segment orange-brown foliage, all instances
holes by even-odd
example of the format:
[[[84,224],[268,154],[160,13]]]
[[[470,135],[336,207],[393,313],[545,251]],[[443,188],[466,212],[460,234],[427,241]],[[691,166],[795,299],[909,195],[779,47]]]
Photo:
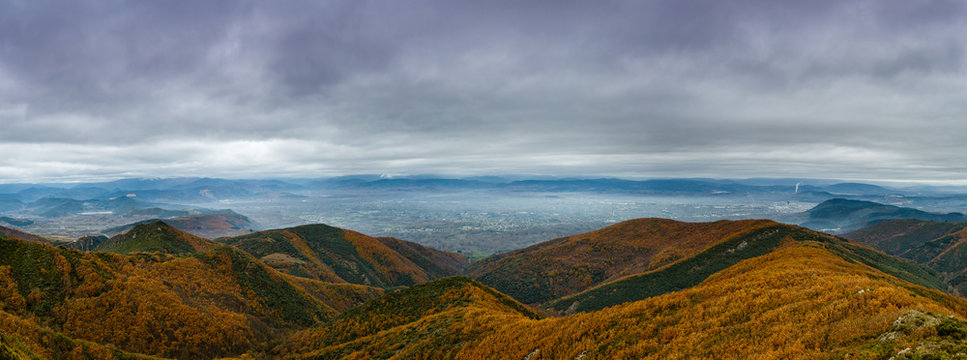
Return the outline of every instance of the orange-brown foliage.
[[[258,257],[278,270],[294,275],[330,282],[342,282],[381,287],[405,286],[423,282],[440,277],[456,275],[463,271],[467,260],[462,255],[444,252],[395,239],[378,239],[353,231],[317,224],[277,230],[269,230],[222,240]]]
[[[671,220],[650,218],[630,220],[588,233],[556,239],[481,261],[472,265],[470,271],[471,276],[527,302],[541,302],[574,294],[586,289],[629,275],[654,270],[694,255],[710,247],[738,236],[777,223],[765,220],[722,221],[707,223],[688,223]]]
[[[18,292],[17,283],[10,275],[11,266],[0,266],[0,310],[9,312],[13,314],[22,315],[25,309],[26,299]]]
[[[377,239],[354,231],[344,230],[344,237],[354,245],[357,253],[377,271],[381,275],[392,283],[406,282],[401,276],[407,276],[409,280],[415,283],[427,282],[430,278],[423,269],[418,266],[408,259],[388,247]]]
[[[267,349],[272,340],[332,317],[337,312],[324,304],[324,299],[344,308],[382,293],[362,287],[338,287],[334,289],[310,280],[296,282],[237,250],[225,247],[191,257],[177,257],[160,253],[129,256],[106,253],[90,253],[0,238],[0,247],[9,253],[0,256],[0,261],[15,263],[18,269],[6,264],[0,267],[0,332],[17,334],[42,348],[52,346],[47,338],[59,333],[71,338],[115,346],[125,351],[189,359],[238,354],[254,349]],[[97,359],[99,350],[72,347],[64,352],[38,351],[52,358],[68,358],[77,354]],[[38,324],[51,327],[44,331]],[[321,300],[313,295],[327,295]],[[336,299],[345,294],[347,299]]]
[[[281,234],[311,263],[303,269],[303,270],[313,278],[318,280],[337,283],[345,283],[346,281],[337,275],[331,267],[321,260],[320,256],[316,252],[311,249],[306,239],[290,231],[283,230]],[[272,241],[271,238],[266,240]]]
[[[288,280],[300,286],[315,298],[318,299],[338,312],[342,312],[367,301],[378,297],[386,293],[382,288],[353,284],[337,284],[287,275]]]
[[[362,359],[384,354],[421,359],[492,359],[497,358],[528,359],[689,359],[693,358],[758,359],[875,358],[911,345],[913,338],[877,347],[877,337],[889,329],[893,321],[912,308],[962,317],[967,313],[967,301],[910,284],[864,265],[848,262],[809,242],[790,244],[770,254],[747,260],[714,275],[694,288],[594,312],[541,320],[532,320],[518,314],[495,311],[475,305],[448,309],[372,335],[316,350],[305,357]]]

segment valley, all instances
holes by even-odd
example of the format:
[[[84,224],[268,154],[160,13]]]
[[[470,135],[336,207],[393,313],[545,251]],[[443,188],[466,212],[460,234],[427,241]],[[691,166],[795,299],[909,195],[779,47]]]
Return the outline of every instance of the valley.
[[[0,224],[56,239],[70,240],[89,235],[111,235],[135,222],[164,218],[177,227],[203,237],[233,236],[260,230],[321,223],[351,229],[376,236],[395,237],[477,258],[521,248],[549,239],[591,231],[627,219],[651,217],[698,222],[725,219],[773,219],[824,231],[853,230],[874,220],[856,218],[852,224],[833,224],[828,219],[810,218],[805,212],[825,201],[836,199],[871,202],[923,212],[950,213],[967,207],[967,198],[947,188],[903,188],[820,180],[805,182],[800,180],[682,179],[644,180],[599,179],[531,179],[515,177],[498,177],[458,179],[426,176],[391,178],[375,176],[351,176],[334,178],[262,180],[191,178],[157,179],[130,179],[101,183],[0,185],[0,200],[8,199],[10,205],[0,206]]]

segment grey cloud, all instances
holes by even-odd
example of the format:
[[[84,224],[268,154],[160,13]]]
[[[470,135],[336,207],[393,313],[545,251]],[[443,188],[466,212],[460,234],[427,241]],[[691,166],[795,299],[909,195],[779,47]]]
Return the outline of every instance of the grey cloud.
[[[958,1],[433,1],[344,1],[3,2],[0,14],[0,142],[21,160],[0,160],[0,178],[73,176],[154,175],[152,171],[190,175],[257,175],[259,166],[306,176],[359,172],[504,172],[678,176],[785,176],[800,172],[828,177],[903,177],[913,170],[939,178],[954,176],[964,170],[942,164],[966,160],[957,141],[967,132],[965,99],[967,8]]]

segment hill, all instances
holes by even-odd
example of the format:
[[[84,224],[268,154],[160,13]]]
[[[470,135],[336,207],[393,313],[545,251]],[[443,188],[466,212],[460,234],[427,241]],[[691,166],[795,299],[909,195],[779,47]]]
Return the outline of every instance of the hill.
[[[471,265],[469,272],[470,276],[525,303],[539,303],[573,294],[600,284],[626,276],[654,270],[694,255],[714,245],[776,223],[764,220],[722,221],[710,223],[688,223],[671,220],[647,218],[626,221],[596,231],[552,240],[522,249],[484,259]]]
[[[898,219],[914,219],[943,222],[967,221],[967,217],[960,213],[951,213],[945,214],[931,213],[911,208],[900,207],[867,201],[851,200],[839,198],[824,201],[813,208],[794,217],[793,222],[812,229],[832,233],[844,233],[871,225],[882,221]]]
[[[184,359],[206,359],[268,349],[274,340],[292,332],[319,324],[335,316],[337,307],[344,308],[382,294],[381,290],[362,286],[325,284],[314,280],[296,278],[280,273],[240,250],[224,246],[179,257],[161,253],[126,256],[103,252],[86,252],[0,237],[0,330],[4,344],[17,344],[10,348],[25,354],[34,353],[49,359],[130,357],[124,353],[129,352]]]
[[[318,224],[275,230],[271,230],[218,240],[252,254],[276,269],[293,275],[331,282],[344,282],[381,287],[411,285],[442,277],[460,274],[467,261],[462,255],[437,250],[396,239],[378,239],[353,231]]]
[[[966,347],[967,324],[960,319],[967,311],[967,301],[925,288],[840,255],[820,241],[784,241],[772,252],[740,261],[716,273],[691,288],[592,312],[540,319],[508,306],[500,307],[493,297],[481,295],[487,291],[456,291],[448,278],[391,294],[383,299],[399,298],[404,301],[376,301],[344,315],[328,325],[297,333],[280,355],[298,359],[412,358],[455,359],[673,359],[700,358],[745,359],[798,359],[835,358],[881,359],[943,358]],[[429,296],[411,296],[410,289]],[[432,293],[423,289],[450,288]]]
[[[220,244],[187,233],[160,221],[138,224],[127,232],[113,237],[97,246],[95,250],[112,252],[122,254],[128,254],[138,252],[144,252],[148,253],[158,251],[169,254],[178,255],[192,254],[202,252],[216,248]]]
[[[22,240],[26,241],[41,242],[48,242],[47,240],[39,236],[31,234],[14,229],[4,227],[0,225],[0,236],[9,238]]]
[[[200,237],[209,238],[214,238],[240,235],[250,233],[258,227],[247,217],[230,210],[224,210],[215,212],[165,219],[165,221],[175,227]]]
[[[415,340],[422,341],[418,337],[424,334],[422,323],[430,323],[429,327],[445,333],[445,324],[463,320],[468,312],[486,311],[489,315],[525,319],[538,319],[539,315],[519,302],[480,283],[465,277],[448,277],[394,292],[346,312],[326,325],[294,334],[286,346],[285,353],[308,353],[302,357],[313,358],[337,358],[341,355],[359,358],[384,358],[387,350],[371,351],[371,343],[381,343],[388,348],[410,345],[405,343]],[[442,347],[434,349],[425,349],[424,358],[452,357],[459,347]],[[459,333],[441,334],[452,345],[471,338]]]
[[[85,251],[94,251],[97,247],[103,243],[107,242],[110,238],[106,236],[102,235],[98,235],[94,236],[83,236],[79,238],[72,242],[66,243],[59,246]]]
[[[4,222],[10,225],[15,226],[26,226],[33,225],[34,221],[27,219],[15,218],[3,216],[0,216],[0,222]]]
[[[607,307],[689,288],[697,285],[714,274],[747,259],[765,255],[785,245],[792,246],[798,243],[807,243],[821,248],[847,261],[865,265],[917,285],[942,291],[946,286],[933,272],[914,263],[895,258],[823,233],[785,224],[774,224],[730,238],[693,256],[657,270],[630,276],[588,290],[576,295],[556,300],[550,303],[549,307],[559,312],[594,311]]]
[[[462,274],[466,271],[468,264],[466,257],[460,254],[439,250],[421,245],[414,242],[406,241],[391,237],[378,237],[377,240],[391,249],[395,251],[421,268],[432,278],[437,278]]]
[[[941,276],[950,286],[950,290],[958,294],[967,294],[967,222],[950,222],[942,223],[913,219],[887,221],[845,234],[842,236],[893,255],[912,260],[939,272]]]
[[[139,224],[161,220],[170,225],[193,235],[209,239],[228,236],[234,236],[251,233],[257,226],[247,217],[230,210],[217,211],[198,214],[179,216],[160,219],[153,219],[145,220],[121,226],[105,229],[102,233],[111,236],[125,232]]]

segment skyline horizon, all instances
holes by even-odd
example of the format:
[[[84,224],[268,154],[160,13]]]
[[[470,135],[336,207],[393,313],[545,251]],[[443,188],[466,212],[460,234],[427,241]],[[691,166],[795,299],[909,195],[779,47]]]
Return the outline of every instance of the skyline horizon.
[[[317,180],[328,180],[344,178],[371,178],[375,180],[398,179],[425,180],[433,179],[444,180],[464,180],[486,182],[506,182],[539,180],[557,181],[580,180],[612,180],[635,181],[668,180],[721,181],[752,182],[771,181],[792,186],[799,182],[803,185],[828,185],[838,183],[849,183],[866,184],[901,189],[909,187],[927,186],[934,187],[964,187],[967,192],[967,180],[937,180],[879,179],[857,178],[760,176],[750,177],[673,176],[669,177],[635,176],[615,176],[595,174],[573,174],[565,175],[510,173],[470,174],[449,174],[427,173],[401,174],[371,173],[355,173],[351,174],[308,176],[249,176],[229,177],[200,175],[196,176],[130,176],[96,177],[69,179],[49,179],[37,181],[6,181],[0,178],[0,185],[8,186],[19,185],[69,185],[100,184],[130,180],[143,181],[191,179],[200,180],[255,181],[279,181],[296,183]]]
[[[339,0],[319,2],[289,0],[269,2],[216,0],[121,3],[56,1],[0,2],[0,154],[0,181],[69,181],[99,178],[205,175],[226,178],[262,176],[309,177],[360,173],[485,175],[499,173],[529,173],[564,176],[751,178],[755,177],[832,178],[967,184],[967,156],[962,142],[967,128],[967,4],[954,1],[855,0],[810,2],[746,0],[566,1],[553,2],[416,0],[404,3]]]

